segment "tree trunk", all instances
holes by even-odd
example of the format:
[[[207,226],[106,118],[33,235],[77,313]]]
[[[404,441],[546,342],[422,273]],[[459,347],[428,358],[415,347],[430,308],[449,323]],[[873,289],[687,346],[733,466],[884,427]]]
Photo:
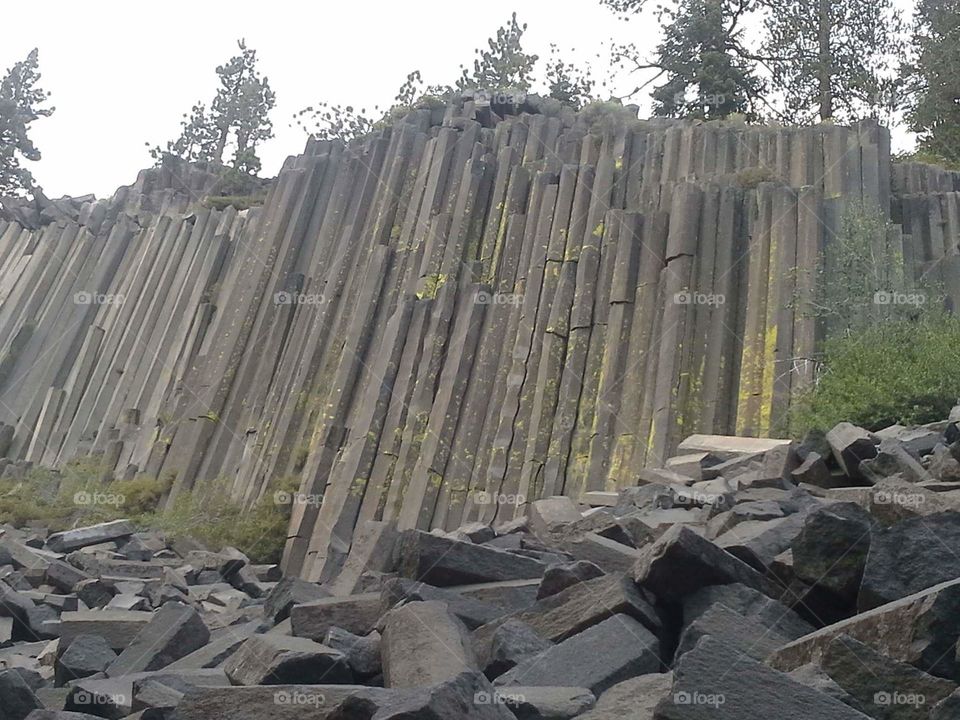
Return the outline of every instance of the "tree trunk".
[[[229,124],[225,127],[219,127],[219,136],[215,155],[215,159],[218,164],[223,164],[223,155],[227,141],[229,132]]]
[[[832,69],[833,65],[830,43],[831,37],[831,23],[830,0],[819,0],[818,20],[819,24],[818,42],[819,46],[818,65],[819,114],[821,121],[831,119],[833,115]]]

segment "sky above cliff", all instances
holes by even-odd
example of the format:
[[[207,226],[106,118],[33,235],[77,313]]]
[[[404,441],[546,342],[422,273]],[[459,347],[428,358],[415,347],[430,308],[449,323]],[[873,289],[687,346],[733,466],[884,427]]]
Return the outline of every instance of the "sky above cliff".
[[[569,57],[601,69],[607,57],[604,40],[631,41],[653,53],[659,31],[652,15],[624,23],[596,1],[492,0],[472,4],[435,0],[408,0],[404,2],[253,2],[234,0],[228,4],[171,0],[153,5],[101,0],[72,3],[37,0],[7,5],[3,10],[5,24],[17,32],[7,32],[0,47],[0,68],[5,69],[39,47],[43,87],[51,91],[56,114],[33,124],[34,139],[44,157],[29,167],[50,197],[89,193],[108,197],[118,186],[133,182],[139,169],[152,164],[145,143],[162,144],[178,134],[180,118],[197,100],[210,101],[218,84],[214,69],[234,53],[239,37],[258,51],[261,67],[276,92],[275,137],[259,149],[265,174],[275,174],[286,156],[300,152],[307,136],[292,122],[294,112],[322,100],[359,107],[388,106],[408,72],[419,68],[426,83],[453,83],[460,69],[514,11],[529,27],[523,43],[527,51],[546,57],[553,42]],[[911,146],[905,132],[894,132],[895,149]],[[644,116],[649,107],[645,92],[635,100]]]

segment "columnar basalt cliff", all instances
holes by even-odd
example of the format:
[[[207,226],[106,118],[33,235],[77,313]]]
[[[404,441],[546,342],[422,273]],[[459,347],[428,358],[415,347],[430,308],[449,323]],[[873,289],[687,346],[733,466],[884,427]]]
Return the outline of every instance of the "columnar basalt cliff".
[[[295,503],[285,569],[313,580],[329,577],[346,555],[359,520],[392,519],[402,528],[453,529],[470,520],[508,519],[536,498],[632,485],[644,465],[660,465],[686,434],[709,433],[766,436],[781,428],[792,395],[810,383],[822,326],[811,311],[824,247],[835,235],[846,203],[876,204],[898,228],[883,240],[902,252],[908,284],[931,272],[960,301],[960,175],[921,165],[891,165],[888,132],[879,126],[786,128],[637,120],[626,110],[601,114],[530,107],[503,117],[468,100],[445,109],[421,110],[351,145],[311,141],[303,154],[288,160],[260,208],[212,210],[202,201],[216,180],[196,167],[151,168],[109,200],[57,201],[29,228],[12,218],[0,221],[0,436],[5,456],[55,467],[77,456],[99,454],[107,473],[171,478],[170,500],[199,483],[226,477],[235,495],[251,502],[274,491],[277,479],[298,476],[303,495],[323,501]]]

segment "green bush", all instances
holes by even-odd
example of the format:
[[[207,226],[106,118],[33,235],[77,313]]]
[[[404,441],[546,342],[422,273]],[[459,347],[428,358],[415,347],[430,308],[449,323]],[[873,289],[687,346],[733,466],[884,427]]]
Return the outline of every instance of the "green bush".
[[[213,549],[232,546],[242,550],[253,562],[270,563],[279,562],[287,536],[289,521],[289,506],[274,502],[274,492],[278,490],[293,491],[292,481],[286,479],[279,482],[251,507],[247,508],[230,496],[224,481],[208,482],[188,493],[181,493],[167,511],[140,518],[140,522],[151,528],[163,531],[169,538],[190,537]]]
[[[59,471],[33,467],[22,479],[0,478],[0,522],[19,527],[34,525],[55,531],[127,517],[140,529],[160,531],[168,538],[191,537],[214,551],[228,545],[239,548],[255,562],[279,562],[286,539],[290,506],[274,503],[274,491],[293,491],[297,480],[290,478],[279,479],[261,500],[248,507],[230,497],[225,480],[202,482],[193,491],[180,494],[171,508],[163,511],[158,507],[170,488],[170,482],[149,478],[104,482],[102,467],[96,457],[86,457],[68,463]]]
[[[829,429],[838,422],[848,421],[871,430],[877,430],[895,423],[916,424],[945,419],[960,397],[960,373],[955,372],[960,365],[960,318],[930,309],[917,320],[903,319],[879,323],[860,331],[828,340],[824,349],[824,371],[813,389],[793,402],[791,413],[791,434],[799,437],[811,429]]]

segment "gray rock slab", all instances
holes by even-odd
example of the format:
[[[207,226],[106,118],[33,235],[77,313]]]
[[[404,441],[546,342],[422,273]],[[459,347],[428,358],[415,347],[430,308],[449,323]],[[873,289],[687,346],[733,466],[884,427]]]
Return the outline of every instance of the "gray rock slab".
[[[544,564],[534,559],[480,545],[453,540],[415,530],[408,530],[403,533],[398,548],[398,571],[401,576],[425,582],[440,587],[473,583],[539,578],[546,568]]]
[[[659,671],[661,667],[659,640],[635,619],[619,613],[595,625],[522,662],[495,680],[497,686],[523,685],[585,687],[596,695],[625,679],[639,675]]]
[[[140,672],[159,670],[204,646],[210,639],[209,631],[197,611],[191,607],[175,602],[166,604],[154,613],[148,623],[143,627],[119,656],[106,670],[107,676],[114,677]]]
[[[384,619],[381,646],[381,653],[385,686],[391,688],[410,688],[432,686],[451,679],[463,672],[480,670],[467,628],[449,610],[443,602],[431,601],[409,603],[389,612]]]
[[[784,673],[771,669],[729,648],[719,641],[706,637],[693,650],[682,657],[674,670],[674,682],[670,695],[661,701],[654,712],[654,720],[744,720],[748,718],[777,718],[781,720],[863,720],[866,716],[835,699],[797,682]]]
[[[276,635],[253,635],[224,664],[224,670],[232,683],[239,685],[282,685],[302,680],[304,684],[339,683],[351,683],[352,674],[342,653],[308,639]]]
[[[134,535],[135,529],[129,520],[117,520],[90,526],[84,527],[53,534],[47,538],[46,548],[54,552],[66,553],[80,548]]]

